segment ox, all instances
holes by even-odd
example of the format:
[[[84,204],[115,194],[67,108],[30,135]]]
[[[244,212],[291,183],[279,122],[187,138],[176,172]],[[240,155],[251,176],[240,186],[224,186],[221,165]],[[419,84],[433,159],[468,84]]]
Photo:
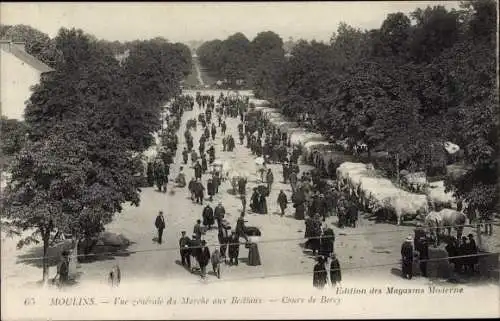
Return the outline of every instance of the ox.
[[[465,223],[466,223],[467,217],[464,213],[451,209],[445,208],[438,212],[434,211],[428,214],[425,219],[425,224],[431,231],[431,233],[436,233],[436,239],[439,245],[439,240],[440,232],[442,228],[446,228],[448,232],[448,236],[451,236],[451,229],[454,228],[457,232],[457,237],[459,240],[462,236]]]

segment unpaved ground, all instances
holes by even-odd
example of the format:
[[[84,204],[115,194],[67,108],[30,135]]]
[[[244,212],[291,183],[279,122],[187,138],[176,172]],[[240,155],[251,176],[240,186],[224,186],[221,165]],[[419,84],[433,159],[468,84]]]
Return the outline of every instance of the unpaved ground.
[[[80,264],[78,270],[81,275],[80,282],[105,280],[108,271],[115,263],[119,263],[125,280],[155,277],[180,280],[197,280],[198,276],[191,274],[178,264],[179,256],[177,248],[181,230],[186,230],[190,236],[196,219],[201,218],[202,206],[195,204],[189,199],[187,190],[175,188],[170,182],[167,194],[160,193],[151,188],[143,188],[141,195],[141,203],[139,207],[126,207],[106,229],[112,232],[121,233],[134,242],[128,250],[135,253],[125,256],[114,257],[90,263]],[[263,234],[259,247],[263,265],[256,267],[248,266],[245,261],[248,251],[242,246],[240,250],[241,265],[234,267],[224,267],[223,279],[254,278],[270,276],[302,275],[310,279],[314,261],[311,255],[301,247],[304,230],[304,222],[293,219],[293,208],[290,203],[285,217],[279,217],[276,199],[281,188],[290,196],[290,186],[282,183],[281,165],[270,165],[275,176],[275,183],[268,199],[269,215],[247,214],[248,225],[259,227]],[[343,269],[344,278],[375,277],[389,280],[399,278],[399,252],[402,240],[413,231],[413,226],[396,226],[391,224],[381,223],[376,224],[362,217],[357,228],[338,229],[333,223],[337,219],[331,216],[326,223],[334,229],[337,238],[335,248]],[[14,240],[8,239],[2,243],[2,275],[3,283],[12,286],[35,282],[41,278],[40,261],[27,263],[16,263],[16,257],[27,258],[40,255],[42,250],[38,247],[15,251]],[[249,150],[237,142],[235,152],[222,152],[222,134],[218,132],[215,142],[209,141],[206,149],[213,143],[216,150],[216,158],[231,162],[233,168],[244,170],[251,174],[247,188],[249,195],[253,186],[257,185],[258,181],[254,159]],[[231,187],[229,182],[224,182],[213,202],[208,202],[214,207],[220,200],[226,208],[228,220],[235,226],[236,220],[241,210],[241,202],[236,196],[230,193]],[[196,117],[200,110],[196,106],[193,111],[186,112],[183,116],[179,137],[180,141],[175,163],[171,169],[171,181],[177,175],[181,161],[181,152],[185,144],[183,134],[187,119]],[[166,217],[167,227],[164,233],[164,242],[161,246],[152,241],[155,235],[154,220],[159,210],[163,210]],[[227,118],[228,132],[237,138],[238,119]],[[208,232],[205,238],[211,247],[217,244],[217,233],[215,229]],[[188,180],[194,174],[189,162],[184,170]],[[193,133],[196,148],[201,130],[199,126]],[[219,91],[207,91],[207,93],[218,95]],[[209,174],[203,176],[205,184]]]

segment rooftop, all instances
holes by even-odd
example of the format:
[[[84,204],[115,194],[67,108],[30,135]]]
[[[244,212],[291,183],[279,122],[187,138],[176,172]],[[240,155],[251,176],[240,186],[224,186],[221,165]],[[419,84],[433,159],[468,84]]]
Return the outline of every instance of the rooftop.
[[[42,73],[45,73],[55,71],[55,70],[44,63],[35,57],[29,54],[25,50],[25,44],[18,42],[13,42],[9,40],[0,40],[0,48],[6,52],[10,53],[25,63],[31,66]]]

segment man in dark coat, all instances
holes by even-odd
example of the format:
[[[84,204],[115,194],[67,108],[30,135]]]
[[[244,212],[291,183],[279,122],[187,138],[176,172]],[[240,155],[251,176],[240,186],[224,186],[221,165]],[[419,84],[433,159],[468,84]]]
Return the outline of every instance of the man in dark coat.
[[[268,212],[266,197],[267,197],[266,194],[262,193],[259,193],[258,204],[258,213],[263,214],[267,214]]]
[[[283,180],[284,183],[286,184],[288,182],[289,176],[289,166],[287,162],[284,162],[282,166]]]
[[[410,236],[403,242],[401,249],[402,261],[402,276],[405,278],[411,279],[413,276],[412,268],[413,262],[413,238],[414,237]]]
[[[215,194],[215,185],[211,177],[207,181],[207,193],[209,196],[209,200],[212,201]]]
[[[201,179],[202,175],[202,168],[201,164],[197,161],[195,165],[194,166],[194,174],[196,179]]]
[[[283,216],[284,216],[285,210],[287,206],[288,200],[286,194],[282,191],[284,190],[280,190],[280,192],[277,199],[277,203],[279,204],[280,208],[280,215]]]
[[[215,149],[213,145],[207,150],[207,154],[209,155],[209,163],[212,164],[214,162],[215,158]]]
[[[211,132],[212,138],[212,140],[215,140],[215,137],[217,132],[215,124],[212,124]]]
[[[325,261],[323,257],[319,256],[317,259],[317,263],[314,267],[313,276],[313,286],[319,289],[320,289],[324,288],[327,283],[327,276],[328,278],[327,272],[325,266]]]
[[[202,213],[203,221],[203,225],[208,227],[209,231],[214,223],[214,214],[213,210],[209,204],[207,204]]]
[[[271,191],[273,182],[274,180],[274,176],[270,168],[269,168],[266,175],[266,180],[267,186],[269,191]]]
[[[239,238],[234,231],[232,233],[229,239],[229,249],[228,247],[229,263],[230,265],[234,265],[232,264],[238,265],[239,248],[240,246],[239,242]]]
[[[208,169],[208,165],[207,160],[205,155],[204,153],[201,157],[201,163],[202,173],[205,174]]]
[[[227,137],[225,137],[222,139],[223,151],[225,151],[227,150]]]
[[[201,273],[201,277],[205,279],[206,273],[206,266],[209,264],[210,260],[210,252],[207,246],[206,245],[206,241],[202,239],[201,244],[201,248],[198,255],[198,260],[200,267]]]
[[[198,155],[196,151],[194,149],[191,153],[191,160],[192,164],[196,164],[198,160]]]
[[[166,193],[166,185],[168,177],[165,170],[165,165],[161,159],[157,159],[156,163],[155,164],[155,171],[154,169],[155,174],[155,178],[158,190],[162,192]]]
[[[217,223],[218,228],[221,228],[222,226],[222,221],[224,218],[226,212],[224,207],[223,207],[221,202],[220,201],[216,207],[215,206],[214,212],[214,216]]]
[[[156,229],[157,227],[158,233],[158,243],[160,244],[162,243],[162,239],[163,231],[164,230],[166,226],[164,217],[162,211],[159,211],[157,218],[156,216],[155,225]]]
[[[183,162],[185,164],[187,164],[188,160],[189,153],[186,147],[185,146],[182,152]]]
[[[199,238],[195,235],[193,234],[190,244],[191,244],[191,255],[198,264],[199,266],[199,260],[201,249],[201,238]],[[197,268],[193,267],[191,269],[192,273]]]
[[[190,248],[191,244],[191,240],[186,236],[186,232],[182,231],[181,233],[182,235],[179,241],[180,254],[181,258],[181,264],[188,267],[188,269],[191,269],[191,263],[190,256],[191,252]]]
[[[202,234],[203,234],[201,226],[201,220],[198,219],[193,229],[193,234],[197,239],[201,239]]]
[[[240,195],[245,194],[246,194],[246,189],[247,179],[243,177],[240,177],[238,180],[238,192]]]
[[[449,259],[449,263],[453,265],[455,273],[458,273],[460,269],[455,257],[457,256],[458,248],[457,250],[458,244],[458,240],[454,237],[452,237],[448,242],[448,243],[445,248],[448,254]]]
[[[465,259],[465,269],[468,274],[474,274],[475,268],[474,269],[475,266],[478,262],[478,257],[476,256],[471,256],[473,255],[477,255],[478,253],[478,248],[474,239],[474,238],[473,234],[468,234],[468,241],[465,246],[465,255],[471,255]]]
[[[226,253],[228,244],[230,240],[229,229],[230,231],[230,226],[224,225],[221,224],[218,229],[218,240],[220,245],[220,249],[221,255],[225,260],[226,257]]]
[[[313,255],[319,253],[321,241],[320,242],[321,234],[321,223],[319,215],[315,215],[312,220],[311,223],[311,235],[310,242],[309,242],[312,252],[313,250]]]
[[[341,282],[341,274],[340,265],[338,259],[335,254],[333,254],[330,266],[330,277],[331,285],[333,286],[338,285],[339,282]]]
[[[358,211],[357,207],[353,201],[349,202],[348,213],[347,218],[348,216],[348,222],[349,226],[354,228],[356,227],[356,223],[358,219]]]
[[[223,135],[225,135],[227,126],[225,121],[223,121],[221,125],[221,131]]]
[[[259,194],[256,188],[255,187],[253,193],[251,197],[251,202],[250,206],[252,211],[256,213],[258,212],[259,206]]]
[[[188,185],[188,189],[191,195],[191,200],[194,201],[195,199],[195,195],[196,183],[197,183],[195,178],[193,176]]]
[[[246,220],[244,220],[245,213],[243,211],[237,221],[236,228],[236,234],[238,238],[243,237],[248,243],[248,238],[246,234],[246,230],[245,226]]]
[[[57,273],[54,277],[53,279],[59,281],[58,285],[59,287],[63,287],[68,284],[69,278],[69,251],[67,250],[63,250],[61,254],[61,257],[59,262],[57,266]]]
[[[205,188],[202,184],[201,181],[197,180],[194,186],[195,193],[196,203],[203,205],[204,193]]]
[[[331,228],[327,228],[324,232],[321,238],[320,251],[320,255],[327,257],[329,257],[333,254],[334,250],[334,246],[335,236],[334,232]]]

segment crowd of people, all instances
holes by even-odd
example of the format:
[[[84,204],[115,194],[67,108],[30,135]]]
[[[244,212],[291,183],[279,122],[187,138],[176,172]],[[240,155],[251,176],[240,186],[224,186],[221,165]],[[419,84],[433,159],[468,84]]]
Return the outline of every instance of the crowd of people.
[[[220,263],[237,266],[241,244],[249,249],[249,265],[261,265],[257,242],[252,241],[252,236],[261,234],[259,230],[255,231],[245,225],[245,217],[247,200],[246,179],[241,177],[234,183],[233,190],[238,193],[242,203],[242,211],[234,230],[225,218],[226,211],[221,203],[212,209],[211,204],[204,204],[206,190],[210,202],[219,191],[219,187],[226,178],[219,167],[213,165],[216,153],[213,142],[218,136],[222,135],[222,152],[232,152],[236,146],[231,133],[227,133],[226,117],[239,118],[240,122],[237,127],[240,145],[244,145],[258,158],[262,158],[260,173],[260,185],[253,187],[249,200],[249,209],[256,214],[270,214],[267,201],[274,184],[274,174],[267,164],[280,163],[283,171],[283,182],[290,185],[292,195],[287,195],[284,190],[280,190],[276,202],[281,216],[285,216],[290,202],[293,206],[295,219],[304,220],[305,228],[304,239],[304,248],[311,251],[318,261],[314,269],[313,285],[320,287],[326,285],[325,266],[330,265],[332,286],[340,281],[340,264],[335,254],[335,232],[327,225],[327,219],[332,216],[337,216],[336,224],[338,228],[356,228],[360,210],[366,204],[360,204],[355,192],[333,182],[319,169],[302,171],[298,161],[302,154],[301,149],[290,145],[287,134],[274,127],[259,114],[248,110],[248,98],[225,96],[221,93],[219,97],[197,94],[196,99],[199,113],[198,117],[188,121],[184,135],[186,146],[182,151],[182,163],[187,166],[191,157],[193,176],[187,185],[192,201],[202,206],[201,216],[195,225],[190,239],[184,230],[178,245],[181,247],[181,263],[191,271],[198,271],[205,278],[207,265],[211,260],[215,274],[220,278]],[[420,240],[414,244],[404,241],[401,249],[402,261],[402,276],[411,278],[414,258],[418,257],[422,276],[427,276],[426,261],[428,257],[428,242]],[[478,252],[474,240],[470,239],[449,242],[447,249],[450,260],[457,271],[473,272],[474,259],[456,259],[452,257]],[[169,131],[168,148],[159,158],[166,164],[163,172],[169,172],[168,167],[177,147],[177,141]],[[211,254],[204,238],[215,229],[217,232],[218,245]],[[193,149],[193,137],[191,131],[196,131],[199,123],[202,131],[199,141],[199,154]],[[169,179],[161,176],[162,170],[152,171],[159,190],[162,182]],[[212,142],[205,152],[206,143]],[[205,185],[202,177],[207,174]],[[246,243],[240,243],[242,238]]]

